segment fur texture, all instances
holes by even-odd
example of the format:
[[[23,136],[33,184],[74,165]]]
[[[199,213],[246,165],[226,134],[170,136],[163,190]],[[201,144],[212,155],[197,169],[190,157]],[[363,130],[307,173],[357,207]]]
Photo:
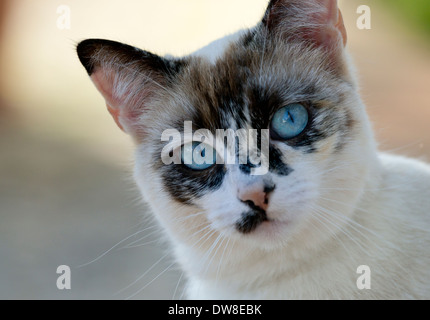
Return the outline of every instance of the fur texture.
[[[279,0],[271,1],[261,23],[251,30],[243,30],[189,56],[178,59],[159,57],[132,47],[105,40],[87,40],[78,45],[78,54],[96,86],[105,97],[109,110],[119,125],[136,140],[135,178],[144,198],[169,236],[178,262],[188,277],[188,299],[321,299],[430,298],[430,233],[430,167],[418,161],[378,153],[368,118],[359,95],[350,60],[345,49],[346,35],[335,0]],[[184,121],[192,121],[194,130],[207,129],[214,134],[217,129],[268,129],[274,113],[285,105],[299,102],[306,106],[311,122],[303,133],[289,141],[270,140],[270,171],[264,176],[249,175],[249,165],[216,165],[204,171],[193,171],[183,165],[163,165],[160,155],[166,143],[159,140],[166,128],[183,131]],[[253,220],[256,208],[239,199],[238,191],[256,184],[265,190],[267,206],[264,211],[265,219]],[[371,269],[371,290],[357,289],[357,267],[365,264]]]

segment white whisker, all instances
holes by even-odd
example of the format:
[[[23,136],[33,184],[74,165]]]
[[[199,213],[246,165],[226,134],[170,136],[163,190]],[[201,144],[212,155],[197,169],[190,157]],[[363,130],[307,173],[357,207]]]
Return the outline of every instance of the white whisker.
[[[94,259],[89,262],[86,263],[78,266],[77,268],[81,268],[85,266],[89,265],[97,261],[109,253],[123,243],[133,237],[140,233],[141,233],[147,230],[155,227],[156,226],[152,226],[145,229],[141,230],[140,230],[127,237],[120,241],[109,249]]]
[[[170,268],[176,263],[174,262],[167,267],[161,272],[153,279],[148,283],[136,292],[135,293],[131,295],[126,298],[125,299],[125,300],[129,300],[131,299],[141,292],[145,289],[162,275],[170,269]]]
[[[178,289],[181,281],[184,275],[184,272],[182,272],[180,277],[179,278],[173,294],[171,300],[174,300]]]
[[[168,253],[167,253],[158,260],[148,269],[140,276],[135,280],[131,283],[113,295],[117,295],[120,294],[126,290],[131,287],[138,282],[145,276],[156,266],[164,259],[170,254]]]

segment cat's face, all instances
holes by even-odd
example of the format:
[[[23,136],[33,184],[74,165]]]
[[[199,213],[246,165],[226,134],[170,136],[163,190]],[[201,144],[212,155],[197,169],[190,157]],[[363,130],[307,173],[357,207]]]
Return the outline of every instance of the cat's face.
[[[78,50],[81,59],[96,85],[105,97],[110,111],[119,125],[134,137],[137,144],[135,177],[144,197],[174,239],[192,246],[207,238],[222,237],[267,249],[300,242],[312,245],[330,236],[335,227],[328,224],[320,225],[325,210],[339,215],[339,226],[346,220],[345,212],[351,212],[361,194],[373,145],[367,118],[355,87],[344,51],[345,32],[334,1],[271,1],[262,23],[255,28],[238,34],[219,50],[219,43],[205,50],[211,57],[199,53],[179,59],[165,59],[121,44],[99,40],[87,40],[79,45]],[[242,149],[228,153],[235,163],[185,163],[183,150],[199,148],[200,143],[185,142],[184,129],[186,122],[191,123],[193,131],[204,129],[215,137],[218,130],[256,130],[259,149],[267,141],[267,169],[265,174],[255,174],[256,165],[241,161]],[[176,163],[166,164],[162,158],[163,149],[170,143],[173,147],[170,153]],[[181,133],[179,141],[161,141],[167,129]],[[225,155],[218,145],[206,145],[205,154]],[[300,29],[310,16],[313,22]],[[203,248],[213,244],[210,240]]]

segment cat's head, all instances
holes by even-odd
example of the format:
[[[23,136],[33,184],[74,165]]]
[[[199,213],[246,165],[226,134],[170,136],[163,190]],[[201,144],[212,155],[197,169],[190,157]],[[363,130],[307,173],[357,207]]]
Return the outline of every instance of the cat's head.
[[[135,177],[145,199],[173,238],[194,247],[208,248],[220,236],[268,249],[298,242],[311,245],[329,237],[336,227],[324,221],[324,214],[331,212],[339,216],[339,226],[345,221],[361,196],[374,150],[372,135],[364,108],[360,100],[345,50],[346,34],[341,15],[335,0],[272,0],[262,20],[256,27],[218,41],[194,54],[180,58],[161,57],[139,49],[112,41],[93,39],[83,41],[78,46],[79,57],[94,83],[104,97],[110,112],[119,126],[134,138],[137,143]],[[231,129],[228,134],[256,132],[255,140],[249,139],[249,147],[257,145],[266,160],[268,172],[256,170],[263,167],[249,161],[238,161],[244,149],[221,151],[221,145],[228,140],[223,138],[202,144],[187,139],[186,126],[194,133],[199,129],[203,136],[217,137],[217,131]],[[192,153],[199,156],[214,156],[206,163],[184,159]],[[227,154],[238,162],[216,163],[217,158]],[[168,157],[173,163],[165,164]]]

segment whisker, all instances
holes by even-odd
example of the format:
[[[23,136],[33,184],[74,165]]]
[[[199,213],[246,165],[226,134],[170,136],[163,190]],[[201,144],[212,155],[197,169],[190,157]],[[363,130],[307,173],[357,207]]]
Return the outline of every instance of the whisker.
[[[128,248],[132,248],[136,246],[132,246],[135,244],[141,241],[142,240],[147,238],[154,234],[159,232],[159,230],[154,230],[156,231],[153,231],[138,239],[120,248],[120,250],[123,249]]]
[[[324,221],[322,221],[317,212],[314,212],[314,210],[311,210],[318,215],[314,218],[316,218],[318,223],[319,223],[324,227],[327,229],[327,230],[337,242],[338,243],[342,246],[347,253],[351,258],[351,255],[350,250],[348,250],[343,242],[335,232],[328,227]],[[320,231],[317,227],[313,226],[319,231]]]
[[[153,226],[140,230],[127,237],[120,241],[109,249],[91,261],[81,265],[77,266],[77,268],[81,268],[89,265],[97,261],[109,253],[123,243],[133,237],[140,233],[141,233],[147,230],[155,227],[156,226]]]
[[[218,264],[215,281],[217,283],[220,270],[221,267],[223,263],[223,259],[227,248],[229,245],[231,238],[232,237],[228,237],[228,239],[221,256],[220,260]]]
[[[124,249],[129,249],[141,247],[146,246],[150,244],[158,243],[161,240],[159,239],[153,239],[155,240],[151,240],[140,244],[132,245],[128,245],[120,248],[121,250]]]
[[[182,272],[180,277],[179,278],[176,286],[172,297],[171,300],[174,300],[175,297],[181,281],[184,275],[184,272]]]
[[[151,284],[155,281],[162,275],[170,269],[176,262],[174,262],[171,264],[161,272],[153,279],[143,287],[133,294],[126,298],[125,299],[125,300],[129,300],[136,296],[137,295],[145,289]]]
[[[346,220],[345,221],[349,222],[349,226],[354,230],[364,237],[366,237],[366,236],[361,230],[368,232],[371,235],[377,238],[386,242],[386,244],[395,249],[395,246],[388,242],[374,231],[366,227],[365,227],[356,221],[347,216],[340,216],[339,214],[332,210],[329,211],[322,207],[320,208],[328,214],[339,220],[341,219],[341,217]]]
[[[144,277],[146,275],[156,266],[171,253],[167,253],[158,260],[148,269],[140,276],[135,280],[131,283],[113,295],[117,295],[120,294],[126,290],[131,287]]]
[[[223,243],[226,238],[225,238],[221,233],[216,240],[215,239],[215,243],[214,241],[215,247],[214,245],[213,244],[214,249],[213,248],[208,256],[208,258],[211,254],[212,256],[208,263],[207,262],[206,268],[204,272],[206,275],[209,269],[210,264],[211,265],[213,260]],[[215,252],[212,253],[213,249]],[[216,245],[216,251],[215,248]],[[219,241],[219,246],[218,244]]]
[[[351,234],[345,230],[340,226],[329,219],[319,212],[313,212],[316,214],[321,218],[328,222],[330,224],[352,241],[365,253],[367,252],[365,248],[363,247],[362,243]]]

